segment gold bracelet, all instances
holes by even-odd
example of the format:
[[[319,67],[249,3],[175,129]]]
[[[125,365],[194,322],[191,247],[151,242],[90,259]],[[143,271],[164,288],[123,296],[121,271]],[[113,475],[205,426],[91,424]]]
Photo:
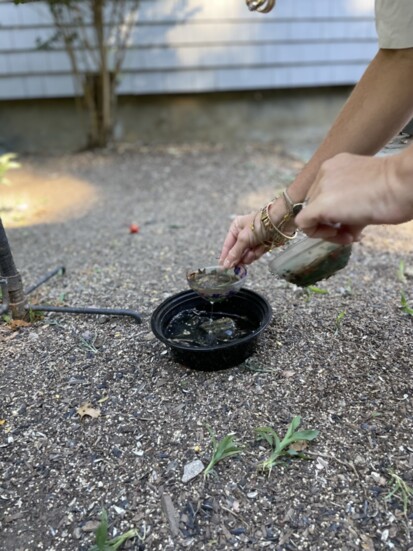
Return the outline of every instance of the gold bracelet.
[[[260,211],[257,211],[254,215],[252,221],[250,225],[250,229],[253,234],[255,234],[256,229],[255,228],[255,220],[258,213],[259,215]],[[272,241],[265,240],[261,242],[261,245],[264,245],[267,250],[271,250],[272,248]]]
[[[286,243],[286,241],[294,239],[296,237],[297,231],[292,235],[288,235],[283,233],[280,228],[274,225],[269,215],[269,208],[272,203],[271,202],[261,209],[261,221],[264,228],[266,232],[270,237],[268,239],[264,240],[263,244],[271,249]],[[285,216],[280,224],[280,226],[285,223]]]

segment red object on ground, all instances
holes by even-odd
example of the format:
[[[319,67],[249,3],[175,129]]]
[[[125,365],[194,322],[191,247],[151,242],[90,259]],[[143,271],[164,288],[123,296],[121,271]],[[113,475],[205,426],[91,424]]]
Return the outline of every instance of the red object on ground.
[[[140,228],[139,227],[137,224],[132,223],[129,228],[130,233],[138,233]]]

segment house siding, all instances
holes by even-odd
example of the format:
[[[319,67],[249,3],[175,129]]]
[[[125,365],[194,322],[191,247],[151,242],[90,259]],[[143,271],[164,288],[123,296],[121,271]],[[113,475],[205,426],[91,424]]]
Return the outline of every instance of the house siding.
[[[374,22],[374,0],[279,0],[274,11],[266,15],[248,12],[243,0],[142,0],[124,63],[119,85],[119,94],[131,95],[274,89],[339,85],[351,85],[356,82],[377,50],[377,41]],[[37,44],[53,36],[53,25],[47,6],[41,2],[16,6],[9,2],[1,2],[0,7],[0,99],[15,99],[72,97],[75,91],[68,58],[64,50],[56,45],[50,50],[38,49]]]

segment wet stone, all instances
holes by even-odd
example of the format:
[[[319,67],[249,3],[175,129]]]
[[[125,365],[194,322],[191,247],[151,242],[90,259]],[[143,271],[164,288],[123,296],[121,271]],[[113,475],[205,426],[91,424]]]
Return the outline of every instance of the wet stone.
[[[249,334],[254,328],[249,320],[243,317],[234,315],[234,316],[223,315],[218,312],[210,312],[194,309],[189,309],[181,312],[172,319],[166,331],[166,336],[170,339],[188,346],[214,346],[241,338]]]

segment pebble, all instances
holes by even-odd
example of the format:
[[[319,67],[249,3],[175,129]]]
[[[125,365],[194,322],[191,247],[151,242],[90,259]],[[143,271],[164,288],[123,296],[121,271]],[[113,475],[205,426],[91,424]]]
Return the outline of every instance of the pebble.
[[[120,458],[122,456],[122,452],[119,448],[114,447],[111,451],[112,455],[113,455],[117,458]]]
[[[113,505],[113,508],[116,513],[121,516],[122,516],[126,513],[125,509],[122,508],[115,505]]]
[[[245,533],[246,532],[245,528],[241,527],[237,527],[239,528],[235,528],[231,530],[230,529],[230,533],[237,536]]]
[[[103,315],[102,315],[98,317],[97,322],[99,324],[103,324],[108,323],[110,319],[109,316]]]
[[[386,542],[388,539],[389,535],[389,531],[390,530],[386,529],[381,533],[381,541]]]
[[[85,532],[93,532],[96,530],[100,523],[99,521],[87,521],[82,527],[82,531]]]
[[[204,465],[201,460],[196,460],[190,463],[189,463],[184,466],[184,472],[182,478],[182,482],[186,483],[187,482],[191,480],[200,474],[204,469]]]

